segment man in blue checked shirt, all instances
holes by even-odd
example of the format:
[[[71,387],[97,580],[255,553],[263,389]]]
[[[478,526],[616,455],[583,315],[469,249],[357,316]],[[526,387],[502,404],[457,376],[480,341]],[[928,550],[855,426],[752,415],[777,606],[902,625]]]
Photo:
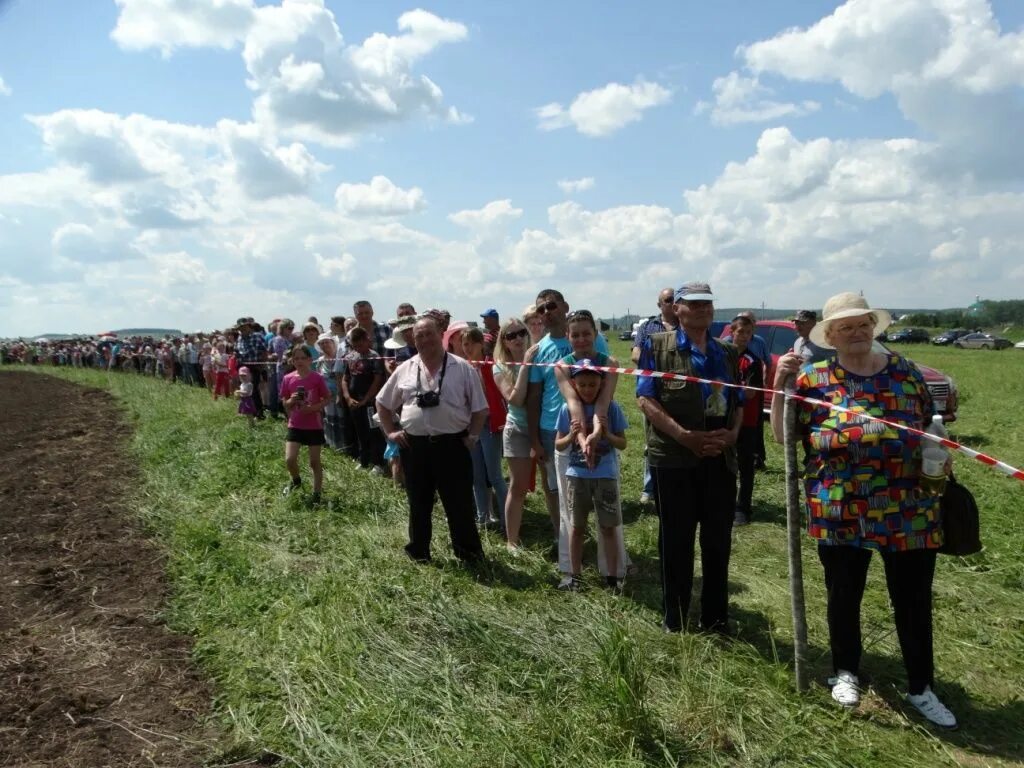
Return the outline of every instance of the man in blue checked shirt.
[[[256,418],[261,420],[265,418],[264,405],[260,386],[261,382],[266,381],[267,371],[264,364],[268,358],[268,350],[262,332],[256,332],[256,323],[252,317],[241,317],[237,322],[238,337],[235,343],[235,354],[239,367],[245,366],[249,367],[252,379],[253,389],[253,397],[256,410]]]

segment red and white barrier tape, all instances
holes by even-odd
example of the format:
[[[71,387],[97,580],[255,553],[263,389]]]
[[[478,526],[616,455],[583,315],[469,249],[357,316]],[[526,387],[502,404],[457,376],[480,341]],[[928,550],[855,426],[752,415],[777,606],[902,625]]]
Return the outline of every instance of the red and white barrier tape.
[[[1017,480],[1024,481],[1024,471],[999,460],[951,440],[940,438],[924,431],[880,418],[861,411],[856,411],[821,400],[767,388],[762,388],[707,379],[675,373],[635,368],[586,365],[572,365],[564,363],[523,363],[512,364],[535,367],[578,368],[605,373],[610,373],[640,377],[679,380],[760,392],[770,395],[779,394],[831,410],[851,414],[861,419],[878,422],[894,429],[908,432],[941,445],[951,450],[971,458]],[[493,360],[475,362],[486,364],[494,364]],[[254,365],[276,365],[276,363],[257,363]]]

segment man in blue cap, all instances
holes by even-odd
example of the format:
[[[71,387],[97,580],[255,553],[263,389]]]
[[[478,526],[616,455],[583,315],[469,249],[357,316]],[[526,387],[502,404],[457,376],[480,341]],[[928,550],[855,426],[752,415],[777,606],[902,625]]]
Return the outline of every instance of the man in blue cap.
[[[500,331],[500,319],[498,311],[493,308],[488,308],[479,316],[483,319],[485,350],[485,355],[489,357],[493,354],[494,346]]]
[[[714,316],[713,295],[708,283],[688,282],[675,291],[674,302],[679,328],[650,335],[641,350],[639,368],[681,374],[723,384],[650,377],[637,378],[637,401],[647,421],[648,460],[654,480],[654,500],[659,519],[659,554],[663,594],[663,628],[670,632],[680,632],[685,624],[691,598],[695,539],[699,525],[702,568],[701,625],[704,630],[727,632],[728,604],[727,585],[738,466],[736,444],[742,420],[742,390],[722,385],[739,381],[737,348],[714,338],[709,331]]]

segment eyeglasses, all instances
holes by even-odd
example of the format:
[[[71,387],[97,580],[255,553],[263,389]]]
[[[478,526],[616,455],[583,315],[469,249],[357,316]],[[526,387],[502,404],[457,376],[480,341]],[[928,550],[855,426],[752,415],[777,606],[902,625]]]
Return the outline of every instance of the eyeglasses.
[[[539,314],[544,314],[548,312],[552,311],[558,308],[558,303],[554,301],[549,301],[543,304],[537,305],[536,310]]]
[[[873,334],[875,323],[869,320],[865,320],[857,323],[834,324],[830,330],[834,330],[837,334],[844,336],[850,336],[859,333]]]
[[[522,329],[507,332],[503,335],[506,341],[511,341],[516,339],[525,338],[528,334],[528,330],[525,328],[520,328]]]
[[[567,317],[567,321],[571,322],[577,319],[582,319],[593,320],[593,314],[588,310],[582,309],[584,310],[577,310],[570,313]]]

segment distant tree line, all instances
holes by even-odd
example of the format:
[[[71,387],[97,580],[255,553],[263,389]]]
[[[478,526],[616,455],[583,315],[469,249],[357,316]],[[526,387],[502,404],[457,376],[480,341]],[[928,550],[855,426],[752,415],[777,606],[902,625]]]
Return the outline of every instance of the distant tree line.
[[[951,309],[932,312],[921,312],[913,313],[901,320],[901,325],[944,328],[971,328],[1010,325],[1024,325],[1024,300],[1007,300],[1003,301],[983,300],[969,309]]]

